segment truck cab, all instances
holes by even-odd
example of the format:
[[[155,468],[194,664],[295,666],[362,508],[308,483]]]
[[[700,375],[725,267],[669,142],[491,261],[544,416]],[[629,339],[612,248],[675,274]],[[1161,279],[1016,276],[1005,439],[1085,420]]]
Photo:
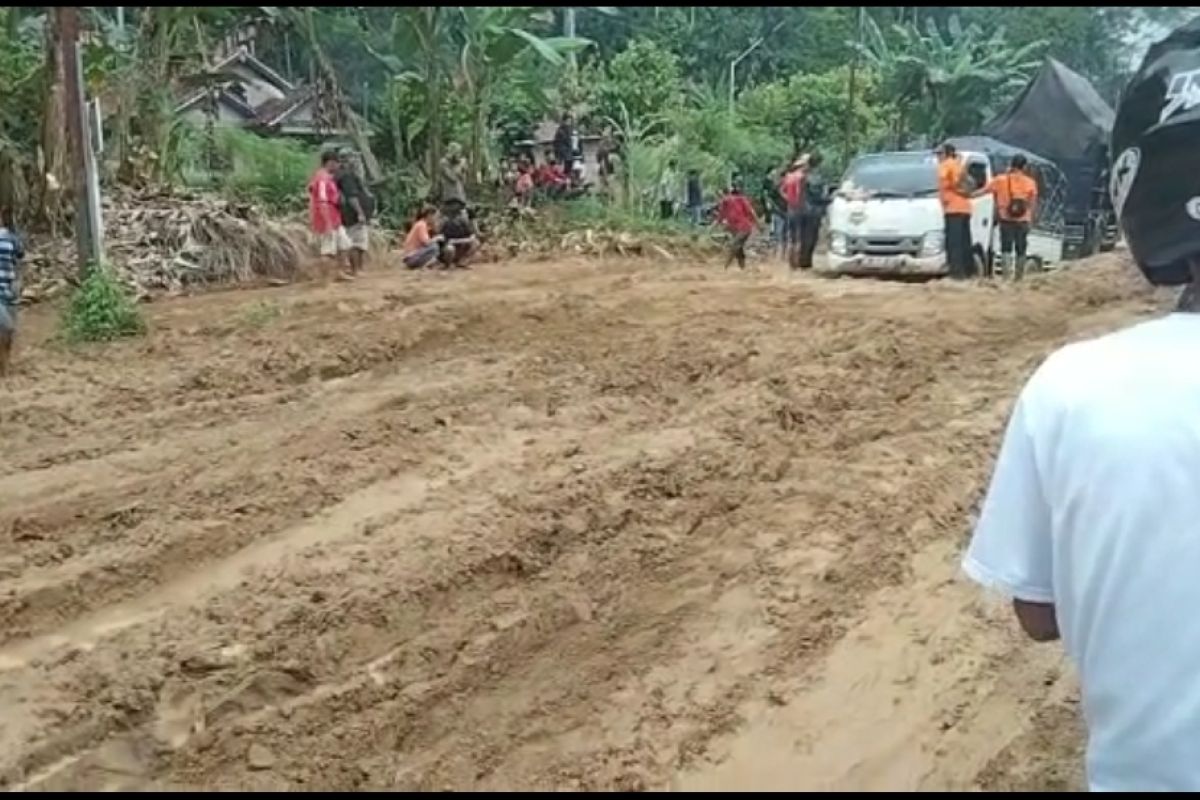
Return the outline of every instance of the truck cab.
[[[829,208],[830,247],[825,270],[841,274],[898,274],[936,277],[948,274],[945,251],[944,220],[938,191],[936,154],[932,151],[870,153],[852,160]],[[971,232],[977,259],[982,264],[989,259],[995,224],[995,203],[989,194],[972,200]],[[983,187],[993,175],[989,157],[983,153],[959,152],[975,187]]]

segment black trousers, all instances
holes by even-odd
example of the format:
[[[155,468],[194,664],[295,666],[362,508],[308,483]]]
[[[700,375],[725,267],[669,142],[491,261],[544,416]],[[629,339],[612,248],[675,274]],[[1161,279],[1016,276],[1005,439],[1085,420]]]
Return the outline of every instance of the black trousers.
[[[974,272],[974,260],[973,256],[969,214],[944,214],[945,247],[947,263],[950,276],[954,278],[967,278]]]
[[[800,269],[810,269],[813,265],[813,257],[819,238],[821,222],[821,217],[816,215],[803,215],[800,220],[800,249],[798,265]]]
[[[1015,252],[1016,258],[1020,260],[1024,259],[1027,253],[1028,237],[1030,226],[1027,222],[1000,220],[1000,229],[1001,251],[1004,256]]]

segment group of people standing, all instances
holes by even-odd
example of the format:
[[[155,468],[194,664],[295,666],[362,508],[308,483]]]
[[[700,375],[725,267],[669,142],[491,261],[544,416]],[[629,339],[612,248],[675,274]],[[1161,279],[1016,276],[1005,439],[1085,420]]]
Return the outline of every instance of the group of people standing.
[[[321,256],[329,265],[338,280],[352,280],[364,267],[369,251],[369,232],[376,205],[363,177],[361,160],[353,150],[346,149],[322,151],[320,165],[308,184],[311,229]],[[440,264],[446,267],[465,267],[479,247],[478,231],[469,216],[466,199],[466,164],[458,145],[451,144],[440,165],[441,195],[440,209],[429,202],[421,207],[403,239],[402,255],[405,265],[411,268],[422,268]]]
[[[989,194],[994,196],[1001,237],[1001,253],[1000,272],[1011,272],[1017,279],[1023,276],[1027,253],[1028,235],[1036,209],[1039,194],[1037,181],[1028,173],[1028,163],[1025,155],[1017,154],[1011,159],[1007,172],[993,177],[985,186],[975,186],[954,145],[946,142],[938,151],[938,190],[944,216],[944,242],[948,268],[951,278],[966,279],[977,273],[971,229],[972,199]]]
[[[815,250],[820,236],[821,224],[830,201],[829,190],[820,170],[823,160],[819,153],[803,154],[784,168],[770,171],[764,179],[761,195],[762,215],[771,220],[772,237],[792,270],[812,269]],[[718,204],[716,222],[725,226],[731,236],[726,268],[736,261],[740,267],[745,268],[745,246],[750,236],[759,225],[758,215],[744,192],[740,176],[735,175],[728,192]],[[692,198],[691,183],[689,179],[689,203]],[[698,183],[695,194],[699,196]]]
[[[321,153],[319,166],[308,185],[311,230],[315,236],[320,254],[332,267],[338,280],[352,280],[364,267],[369,250],[369,235],[370,223],[375,211],[375,199],[366,187],[362,172],[361,159],[350,149],[335,150],[331,149]]]

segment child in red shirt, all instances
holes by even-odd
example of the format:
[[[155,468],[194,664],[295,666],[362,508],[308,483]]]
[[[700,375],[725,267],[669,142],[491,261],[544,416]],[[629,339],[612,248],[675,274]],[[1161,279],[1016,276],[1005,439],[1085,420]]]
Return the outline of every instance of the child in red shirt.
[[[720,202],[717,211],[716,222],[725,225],[731,236],[728,255],[725,265],[727,270],[735,259],[743,271],[746,267],[745,244],[758,225],[758,219],[750,202],[742,192],[740,184],[735,182]]]

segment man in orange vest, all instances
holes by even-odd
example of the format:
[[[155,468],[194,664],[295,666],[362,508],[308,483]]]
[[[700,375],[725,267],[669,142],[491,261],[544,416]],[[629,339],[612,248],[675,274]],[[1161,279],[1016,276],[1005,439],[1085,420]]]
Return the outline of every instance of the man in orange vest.
[[[938,155],[938,189],[944,217],[945,250],[950,276],[956,279],[965,279],[972,273],[974,260],[970,226],[972,209],[971,194],[964,186],[965,168],[958,156],[956,149],[952,144],[946,143],[940,149]]]
[[[979,195],[990,193],[994,198],[998,212],[1001,240],[1001,270],[1006,272],[1011,268],[1015,279],[1020,279],[1024,274],[1028,235],[1035,212],[1038,199],[1038,186],[1036,180],[1027,173],[1027,159],[1023,154],[1017,154],[1011,159],[1009,169],[1006,173],[993,177]],[[1015,249],[1015,263],[1013,258]]]

